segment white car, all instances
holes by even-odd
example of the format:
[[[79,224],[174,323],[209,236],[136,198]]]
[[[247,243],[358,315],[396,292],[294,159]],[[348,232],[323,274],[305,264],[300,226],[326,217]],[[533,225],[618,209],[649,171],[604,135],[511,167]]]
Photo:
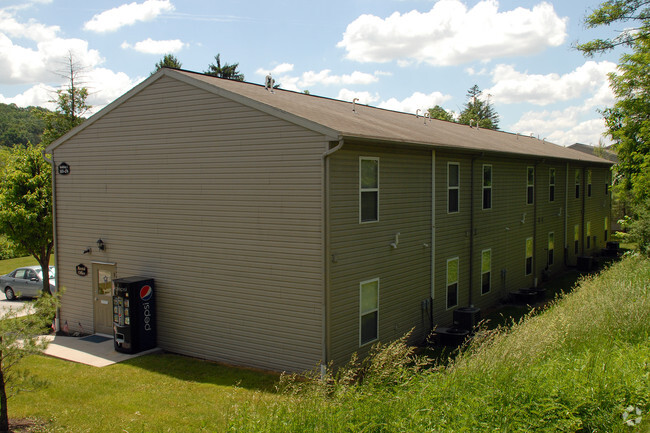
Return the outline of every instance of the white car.
[[[12,300],[20,296],[31,297],[37,297],[42,290],[43,285],[42,280],[42,269],[40,265],[31,266],[18,268],[6,275],[0,276],[0,288],[5,294],[7,300]],[[55,266],[49,266],[50,289],[53,293],[55,289],[54,279],[55,275]]]

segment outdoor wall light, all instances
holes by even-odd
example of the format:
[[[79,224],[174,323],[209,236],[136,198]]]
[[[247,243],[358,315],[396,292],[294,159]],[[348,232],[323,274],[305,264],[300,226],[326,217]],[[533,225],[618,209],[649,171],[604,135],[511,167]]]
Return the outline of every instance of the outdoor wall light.
[[[100,251],[104,251],[106,247],[104,242],[101,238],[97,240],[97,244],[98,248]]]

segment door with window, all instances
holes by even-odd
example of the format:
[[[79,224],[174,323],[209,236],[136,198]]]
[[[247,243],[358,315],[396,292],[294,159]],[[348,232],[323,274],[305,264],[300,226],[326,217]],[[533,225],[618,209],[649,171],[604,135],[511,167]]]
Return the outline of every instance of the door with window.
[[[112,283],[116,275],[116,265],[104,263],[93,263],[93,295],[94,317],[94,332],[97,333],[112,335],[113,331],[112,326]]]

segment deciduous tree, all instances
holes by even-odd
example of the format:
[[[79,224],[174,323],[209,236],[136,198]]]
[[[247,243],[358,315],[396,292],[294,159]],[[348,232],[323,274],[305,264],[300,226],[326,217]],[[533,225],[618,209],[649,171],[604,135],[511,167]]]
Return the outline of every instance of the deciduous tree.
[[[448,121],[453,122],[454,118],[452,114],[439,105],[435,105],[434,107],[428,109],[429,114],[431,119],[436,119]]]
[[[0,173],[0,232],[4,233],[11,241],[20,246],[37,260],[43,270],[43,293],[50,293],[50,288],[48,267],[54,244],[53,237],[51,166],[44,160],[42,152],[43,146],[30,144],[26,147],[17,147],[10,152]]]

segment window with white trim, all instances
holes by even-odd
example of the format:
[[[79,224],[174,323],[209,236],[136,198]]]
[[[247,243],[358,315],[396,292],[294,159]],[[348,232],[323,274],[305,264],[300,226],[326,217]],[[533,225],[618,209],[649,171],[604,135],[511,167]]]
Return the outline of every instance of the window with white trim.
[[[591,197],[592,193],[592,170],[590,169],[588,170],[587,171],[587,197]]]
[[[374,341],[378,339],[378,318],[379,278],[368,280],[360,283],[360,303],[359,324],[360,346]]]
[[[491,249],[484,249],[481,254],[481,294],[487,294],[491,289]]]
[[[484,210],[492,208],[492,165],[484,164],[483,167],[483,182],[482,186],[483,194],[483,205],[482,207]]]
[[[555,185],[556,169],[554,168],[550,168],[549,171],[549,202],[554,202],[555,198]]]
[[[360,157],[359,164],[359,193],[360,223],[373,222],[378,220],[379,192],[379,158],[369,157]]]
[[[533,271],[533,238],[531,237],[526,239],[525,244],[525,252],[526,256],[525,263],[525,276],[532,275]]]
[[[580,232],[580,228],[578,224],[577,223],[574,227],[574,254],[579,254],[579,250]]]
[[[608,241],[609,227],[609,218],[606,216],[604,219],[604,241],[606,242]]]
[[[549,232],[548,237],[548,252],[547,265],[551,267],[554,263],[554,232]]]
[[[527,204],[533,204],[534,202],[534,181],[535,171],[534,167],[527,167]]]
[[[448,206],[447,213],[455,213],[459,212],[459,188],[460,172],[459,163],[449,162],[447,165],[447,170]]]
[[[581,178],[581,174],[579,169],[576,169],[575,172],[575,180],[574,178],[575,184],[575,197],[576,199],[580,198],[580,188]]]
[[[590,221],[587,221],[586,224],[586,248],[591,248],[591,226]]]
[[[447,260],[447,279],[446,277],[447,298],[446,305],[448,309],[458,306],[458,289],[459,267],[459,258],[455,257]]]

